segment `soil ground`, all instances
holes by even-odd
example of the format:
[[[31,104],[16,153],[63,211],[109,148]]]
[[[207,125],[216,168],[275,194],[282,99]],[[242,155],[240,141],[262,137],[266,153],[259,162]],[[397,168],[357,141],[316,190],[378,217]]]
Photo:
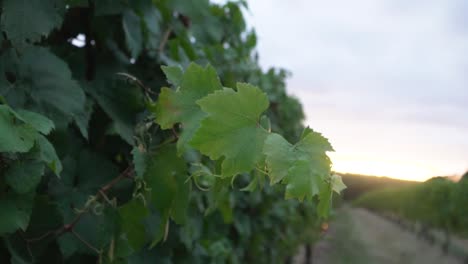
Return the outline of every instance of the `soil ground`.
[[[413,233],[404,230],[399,226],[382,217],[363,209],[356,208],[345,207],[339,210],[323,239],[314,246],[312,254],[312,264],[319,264],[431,264],[440,264],[465,263],[461,259],[453,256],[444,254],[440,245],[436,244],[431,244],[419,238]],[[293,263],[300,264],[304,263],[304,249],[301,250]]]

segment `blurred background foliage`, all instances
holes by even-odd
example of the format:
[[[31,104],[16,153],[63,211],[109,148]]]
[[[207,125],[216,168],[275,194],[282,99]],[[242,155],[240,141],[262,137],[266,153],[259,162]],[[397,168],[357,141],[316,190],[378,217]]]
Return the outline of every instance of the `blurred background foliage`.
[[[235,82],[248,82],[258,86],[267,93],[271,103],[267,113],[273,131],[283,134],[289,141],[297,141],[303,129],[304,114],[298,99],[287,95],[285,81],[289,74],[286,70],[274,68],[265,71],[259,67],[255,31],[247,27],[242,10],[248,8],[245,1],[231,1],[224,4],[214,4],[206,0],[36,0],[30,1],[2,0],[1,4],[0,93],[3,102],[13,110],[24,109],[45,116],[53,122],[53,132],[37,129],[45,140],[25,141],[35,146],[30,151],[1,152],[0,160],[0,263],[281,263],[294,254],[298,246],[318,240],[320,222],[313,201],[301,203],[293,200],[284,200],[284,188],[271,186],[261,181],[256,192],[240,191],[252,180],[252,175],[241,175],[232,183],[209,182],[211,190],[206,192],[192,186],[185,225],[171,221],[163,225],[161,213],[156,211],[146,216],[138,199],[132,199],[134,191],[145,188],[141,182],[124,179],[105,191],[111,201],[105,202],[89,199],[90,195],[98,195],[105,184],[126,172],[133,162],[132,150],[144,146],[158,150],[156,146],[172,137],[172,132],[147,123],[151,115],[146,109],[144,97],[156,98],[160,88],[168,85],[160,65],[187,67],[190,62],[213,65],[225,86],[234,87]],[[27,190],[13,188],[7,177],[14,175],[36,175],[37,179]],[[147,218],[141,225],[133,226],[128,222],[141,214]],[[185,156],[187,163],[202,159],[198,153],[190,153]],[[10,123],[13,112],[4,109],[1,117]],[[80,207],[91,211],[75,222]],[[130,243],[124,232],[137,238],[137,245]],[[153,234],[162,240],[150,249]],[[73,232],[67,229],[67,224],[73,224]]]

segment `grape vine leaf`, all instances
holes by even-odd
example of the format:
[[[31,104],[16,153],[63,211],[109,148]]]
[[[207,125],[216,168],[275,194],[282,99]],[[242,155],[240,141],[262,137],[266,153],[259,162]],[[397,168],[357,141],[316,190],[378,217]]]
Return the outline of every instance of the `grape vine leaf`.
[[[94,3],[95,7],[95,16],[116,15],[121,14],[127,7],[127,3],[122,1],[108,0],[99,0]],[[88,3],[88,1],[85,2]]]
[[[44,172],[44,165],[42,162],[34,161],[15,161],[8,169],[5,174],[5,180],[8,185],[16,192],[20,194],[28,193],[34,191],[39,183]]]
[[[52,171],[58,176],[60,176],[60,174],[63,168],[61,162],[61,161],[57,155],[57,154],[54,147],[44,136],[40,135],[36,138],[36,143],[39,147],[39,158],[40,160],[45,162]]]
[[[328,217],[332,203],[333,190],[332,189],[332,184],[329,182],[324,181],[320,189],[319,198],[319,202],[317,206],[317,212],[319,216],[326,219]]]
[[[331,177],[331,182],[332,190],[336,192],[337,193],[342,193],[340,192],[347,188],[345,184],[343,183],[342,178],[341,176],[334,174]]]
[[[72,117],[83,111],[85,100],[85,96],[81,88],[76,81],[72,79],[71,71],[66,63],[46,49],[37,47],[32,47],[25,50],[18,63],[16,75],[17,80],[9,92],[5,97],[8,102],[13,98],[28,95],[29,104],[27,109],[41,114],[52,120],[57,128],[66,126]]]
[[[231,191],[230,193],[229,184],[232,179],[226,178],[220,179],[218,178],[213,185],[210,190],[210,191],[207,195],[207,199],[208,207],[205,211],[205,216],[209,215],[217,209],[220,213],[223,219],[224,223],[232,223],[234,216],[234,210],[233,212],[234,205],[234,201],[230,197]]]
[[[209,1],[201,0],[203,1],[193,1],[176,0],[168,2],[169,6],[178,12],[185,15],[190,18],[191,24],[191,31],[195,38],[203,43],[221,43],[224,32],[225,28],[220,26],[222,22],[221,18],[216,16],[211,15],[211,10]],[[225,10],[222,8],[222,13],[224,14]],[[236,23],[234,21],[230,20],[232,24]]]
[[[155,246],[164,236],[168,223],[170,217],[178,224],[185,224],[187,217],[187,210],[190,199],[190,191],[191,187],[190,182],[186,182],[187,178],[187,168],[184,160],[177,156],[175,145],[166,145],[160,149],[160,151],[152,156],[146,169],[145,178],[146,183],[151,190],[150,200],[153,205],[158,211],[158,223],[153,231],[154,236],[150,247]]]
[[[327,218],[329,214],[332,203],[333,192],[339,193],[347,187],[343,182],[341,176],[335,174],[331,174],[329,178],[324,181],[322,186],[320,189],[319,198],[319,202],[317,208],[318,215],[323,218]]]
[[[95,99],[97,103],[113,121],[113,125],[116,133],[130,145],[134,145],[134,128],[136,120],[135,119],[136,114],[143,110],[143,107],[141,95],[136,89],[130,89],[121,82],[108,78],[102,78],[82,87]]]
[[[145,173],[148,160],[148,156],[146,152],[138,147],[134,147],[131,153],[133,158],[133,163],[135,168],[136,176],[139,178],[143,178]]]
[[[151,204],[157,209],[158,223],[153,230],[152,234],[154,235],[151,247],[155,246],[163,238],[170,216],[176,223],[181,224],[185,223],[187,216],[187,210],[189,203],[189,198],[191,186],[190,182],[186,182],[188,174],[187,167],[183,158],[177,156],[176,146],[172,144],[161,147],[158,152],[149,157],[144,178],[148,186],[151,190],[150,197]]]
[[[261,160],[263,147],[265,139],[268,133],[259,123],[262,113],[268,108],[269,104],[267,96],[258,88],[249,84],[237,83],[237,91],[227,88],[213,93],[197,101],[203,111],[209,115],[202,120],[199,128],[195,133],[191,141],[191,145],[202,153],[209,156],[213,161],[224,157],[222,165],[222,175],[229,176],[244,172],[248,172],[255,168],[255,164]]]
[[[179,66],[162,66],[161,68],[165,75],[168,81],[173,85],[177,87],[178,86],[179,86],[184,75],[183,71],[182,70]]]
[[[140,53],[142,49],[143,39],[141,28],[141,20],[139,16],[134,12],[130,10],[126,10],[123,14],[123,28],[125,35],[126,43],[129,50],[132,58],[136,59]]]
[[[0,235],[7,233],[11,233],[20,228],[20,229],[25,230],[28,225],[30,218],[34,197],[34,193],[24,194],[20,194],[9,193],[4,197],[0,200]]]
[[[145,30],[145,46],[147,49],[151,49],[155,50],[159,49],[160,41],[162,41],[161,33],[162,27],[161,25],[163,18],[160,12],[150,1],[146,1],[137,11],[141,13],[142,21],[144,22]]]
[[[285,199],[296,198],[301,201],[308,197],[311,198],[316,195],[320,193],[320,187],[326,175],[326,171],[319,172],[315,169],[311,167],[310,161],[304,160],[297,160],[288,171],[288,175],[284,179],[284,183],[286,184],[286,188]]]
[[[54,128],[54,123],[49,119],[37,113],[21,109],[16,111],[19,116],[20,116],[22,120],[30,125],[36,130],[45,135],[49,134]]]
[[[15,118],[9,107],[4,105],[0,105],[0,152],[26,152],[32,148],[34,144],[34,141],[38,133],[30,126],[21,122],[15,121]]]
[[[172,128],[175,123],[182,123],[183,130],[178,139],[177,146],[179,155],[183,153],[187,148],[188,143],[198,127],[200,122],[206,115],[195,102],[200,99],[213,92],[222,88],[220,81],[214,68],[210,66],[202,67],[193,63],[190,64],[181,78],[179,70],[175,67],[166,67],[162,69],[166,74],[169,81],[173,83],[180,83],[180,87],[175,91],[168,88],[162,88],[157,103],[154,108],[154,113],[156,117],[156,122],[164,129]]]
[[[169,216],[178,224],[183,224],[186,220],[186,213],[189,202],[189,197],[191,186],[190,182],[186,182],[187,178],[187,168],[185,160],[177,156],[175,145],[171,145],[162,146],[159,151],[152,157],[147,166],[144,178],[149,188],[151,188],[150,200],[154,207],[164,216]],[[166,220],[162,221],[161,225],[166,225],[167,219],[167,217],[164,217]],[[158,241],[154,240],[152,244],[155,245]],[[155,239],[160,239],[160,236]]]
[[[318,133],[306,128],[299,142],[293,145],[288,142],[280,135],[273,133],[269,135],[265,142],[264,152],[266,156],[266,162],[269,169],[270,180],[274,183],[281,182],[286,185],[286,198],[295,198],[302,200],[305,198],[311,198],[319,193],[323,181],[331,174],[331,164],[330,160],[326,154],[326,151],[334,151],[327,139]]]
[[[78,128],[85,139],[89,139],[88,130],[89,124],[94,108],[94,103],[91,99],[86,99],[85,106],[82,112],[78,113],[74,118],[74,120]]]
[[[63,1],[49,0],[4,0],[2,7],[1,27],[5,30],[8,38],[16,48],[23,48],[28,43],[34,43],[40,40],[43,36],[47,36],[51,31],[61,25],[63,18],[62,12],[65,8],[65,4]]]
[[[131,247],[135,250],[141,249],[144,245],[146,241],[146,233],[145,226],[143,221],[149,214],[148,210],[140,199],[133,199],[128,202],[119,208],[119,212],[121,219],[121,224],[124,231]]]
[[[31,149],[34,143],[38,146],[37,157],[38,160],[46,162],[49,167],[55,174],[60,175],[62,168],[61,162],[57,155],[53,146],[44,136],[39,133],[48,134],[54,126],[53,122],[40,114],[24,110],[15,111],[5,105],[0,105],[0,130],[2,133],[2,139],[0,139],[0,151],[2,150],[10,152],[25,152]],[[36,176],[34,180],[40,180],[40,177],[31,172],[31,176]]]

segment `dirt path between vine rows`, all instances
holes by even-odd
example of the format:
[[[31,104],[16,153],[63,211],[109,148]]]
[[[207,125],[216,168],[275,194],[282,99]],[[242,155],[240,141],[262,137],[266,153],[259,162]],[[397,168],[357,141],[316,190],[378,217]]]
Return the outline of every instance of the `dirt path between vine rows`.
[[[321,241],[314,246],[313,253],[313,264],[338,264],[342,263],[351,264],[353,263],[360,264],[374,263],[379,264],[398,264],[402,263],[409,264],[442,264],[463,263],[461,260],[451,256],[444,255],[439,245],[432,245],[418,238],[415,234],[405,231],[395,224],[364,209],[346,207],[341,209],[330,226],[330,229]],[[297,257],[294,264],[300,264],[304,263],[301,257]]]

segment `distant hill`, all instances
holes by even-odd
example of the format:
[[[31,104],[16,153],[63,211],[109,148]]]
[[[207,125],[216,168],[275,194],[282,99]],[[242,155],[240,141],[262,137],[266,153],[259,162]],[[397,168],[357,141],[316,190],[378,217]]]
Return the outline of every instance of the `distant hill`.
[[[398,188],[416,184],[421,182],[413,181],[403,180],[386,177],[378,176],[363,175],[344,173],[336,173],[341,176],[343,180],[347,187],[342,194],[342,198],[345,200],[353,200],[365,193],[374,190],[385,188]],[[456,182],[460,180],[468,180],[468,171],[462,176],[453,176],[441,177]]]
[[[468,170],[461,178],[461,180],[468,180]]]
[[[353,200],[363,194],[369,191],[385,188],[397,188],[412,185],[420,183],[416,181],[411,181],[395,179],[387,177],[374,176],[351,174],[346,174],[336,173],[341,176],[343,180],[347,187],[344,191],[342,195],[344,200]]]

